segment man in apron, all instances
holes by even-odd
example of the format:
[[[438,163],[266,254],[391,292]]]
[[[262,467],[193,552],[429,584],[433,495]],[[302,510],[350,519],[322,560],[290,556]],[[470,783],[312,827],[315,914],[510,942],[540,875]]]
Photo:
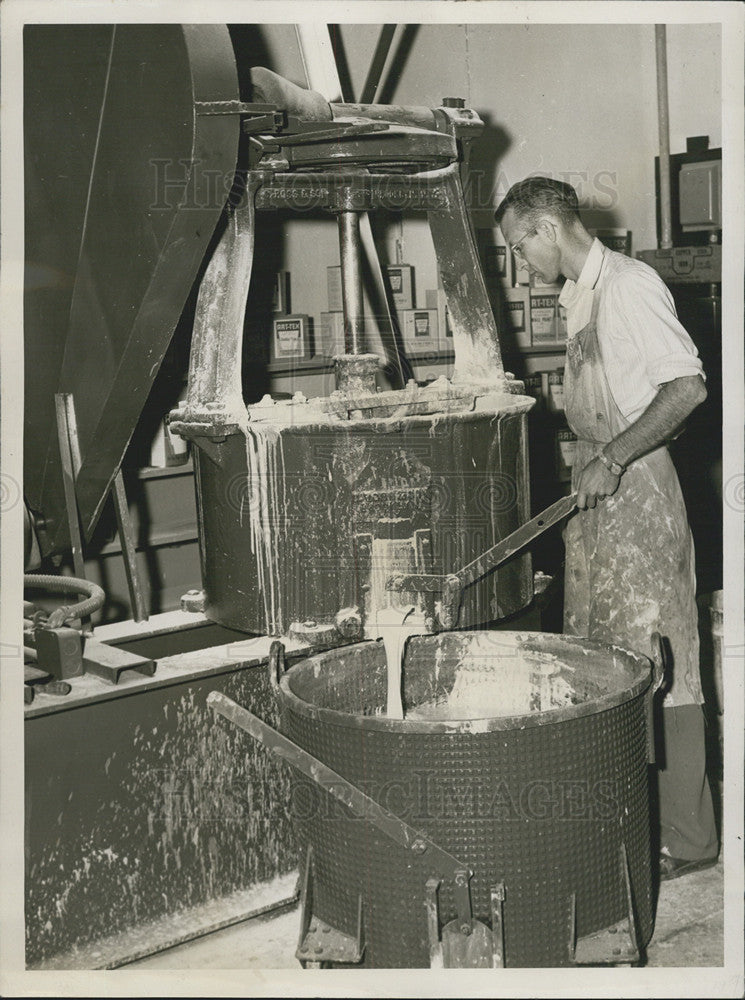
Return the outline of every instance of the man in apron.
[[[671,294],[657,274],[646,264],[610,250],[586,231],[579,218],[577,194],[570,185],[544,177],[531,177],[511,188],[495,215],[508,245],[543,282],[553,283],[563,274],[567,279],[558,301],[567,309],[568,335],[564,396],[567,421],[577,437],[572,479],[579,512],[567,523],[564,632],[612,643],[651,655],[651,635],[657,631],[664,637],[669,661],[663,708],[664,757],[659,761],[660,879],[674,878],[716,863],[718,848],[711,796],[706,775],[693,545],[679,483],[666,445],[706,394],[702,366],[692,341],[677,319]]]

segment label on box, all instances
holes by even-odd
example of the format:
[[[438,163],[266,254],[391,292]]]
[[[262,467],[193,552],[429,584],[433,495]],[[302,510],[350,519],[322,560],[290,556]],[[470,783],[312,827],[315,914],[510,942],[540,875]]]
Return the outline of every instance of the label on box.
[[[559,303],[557,303],[557,340],[561,343],[566,343],[568,338],[568,328],[567,311],[565,307]]]
[[[429,308],[424,310],[405,310],[402,314],[402,332],[405,345],[415,350],[430,349],[435,349],[439,348],[437,321],[437,311]]]
[[[529,290],[525,288],[505,289],[505,304],[512,330],[515,336],[515,342],[518,347],[531,347],[531,315]]]
[[[563,372],[553,372],[549,374],[548,383],[549,394],[548,399],[548,407],[551,412],[564,412],[564,377]]]
[[[288,358],[305,358],[309,356],[309,339],[308,335],[309,317],[305,315],[296,315],[278,318],[274,320],[273,354],[275,359]]]
[[[532,294],[530,301],[530,312],[532,336],[532,345],[537,345],[557,343],[556,330],[557,324],[556,320],[558,297],[555,293],[551,294]]]
[[[414,291],[413,266],[404,264],[386,267],[394,305],[397,310],[414,309]]]

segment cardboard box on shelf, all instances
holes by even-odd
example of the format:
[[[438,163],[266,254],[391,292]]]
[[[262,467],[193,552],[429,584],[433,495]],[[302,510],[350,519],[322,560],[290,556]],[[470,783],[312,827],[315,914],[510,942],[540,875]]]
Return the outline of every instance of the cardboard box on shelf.
[[[440,286],[436,289],[430,289],[425,292],[425,302],[427,310],[435,310],[437,314],[437,322],[439,343],[441,349],[453,349],[453,339],[446,296],[443,288]]]
[[[310,316],[303,314],[294,314],[275,318],[273,322],[273,334],[271,348],[271,357],[273,361],[286,359],[305,360],[310,359],[312,351],[310,327]]]
[[[628,230],[619,228],[606,228],[604,229],[589,229],[590,234],[597,237],[604,245],[610,249],[631,257],[632,232]]]
[[[542,406],[544,399],[542,389],[542,381],[540,371],[523,377],[525,389],[525,395],[533,397],[537,402],[538,407]]]
[[[532,346],[544,346],[558,343],[557,333],[558,319],[558,293],[554,291],[543,290],[530,290],[530,312],[532,339]]]
[[[436,351],[440,348],[436,309],[410,309],[400,313],[401,332],[405,348],[417,351]]]
[[[563,368],[549,373],[548,380],[548,392],[547,407],[550,412],[557,413],[564,413],[564,375]]]
[[[515,337],[515,345],[522,348],[531,346],[531,313],[530,290],[524,286],[504,290],[506,312],[509,317],[512,331]]]
[[[568,339],[567,312],[565,307],[559,303],[557,305],[557,316],[558,320],[557,325],[557,341],[561,344],[565,344]]]
[[[320,317],[320,335],[317,339],[315,346],[317,354],[328,357],[344,353],[344,319],[343,312],[321,312]]]
[[[405,264],[395,264],[386,268],[394,306],[397,312],[403,310],[415,308],[414,271],[413,266]]]
[[[568,428],[563,428],[556,431],[555,445],[556,469],[557,478],[561,481],[569,481],[571,477],[577,439],[575,434]]]
[[[476,242],[487,288],[491,297],[498,289],[512,287],[513,283],[512,255],[505,243],[498,228],[480,228],[476,230]]]

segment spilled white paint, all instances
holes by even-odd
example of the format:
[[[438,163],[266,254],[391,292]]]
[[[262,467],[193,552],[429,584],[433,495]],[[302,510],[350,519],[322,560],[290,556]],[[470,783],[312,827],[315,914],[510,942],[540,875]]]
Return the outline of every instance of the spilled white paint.
[[[276,555],[279,550],[278,535],[281,530],[280,519],[284,510],[284,491],[285,469],[280,428],[273,424],[255,422],[245,426],[247,469],[247,490],[251,552],[256,556],[258,586],[263,600],[266,630],[268,634],[273,634],[280,629],[281,615],[281,593],[278,562]]]

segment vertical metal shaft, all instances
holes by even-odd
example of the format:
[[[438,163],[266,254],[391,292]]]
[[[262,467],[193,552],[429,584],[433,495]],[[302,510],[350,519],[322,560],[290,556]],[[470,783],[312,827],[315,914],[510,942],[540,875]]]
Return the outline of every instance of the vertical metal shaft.
[[[657,23],[655,30],[658,109],[660,190],[660,247],[664,249],[672,248],[671,196],[670,181],[670,152],[667,71],[666,26]]]
[[[345,354],[364,354],[364,326],[360,250],[360,230],[358,213],[351,211],[344,211],[339,214],[339,232],[344,324]]]

